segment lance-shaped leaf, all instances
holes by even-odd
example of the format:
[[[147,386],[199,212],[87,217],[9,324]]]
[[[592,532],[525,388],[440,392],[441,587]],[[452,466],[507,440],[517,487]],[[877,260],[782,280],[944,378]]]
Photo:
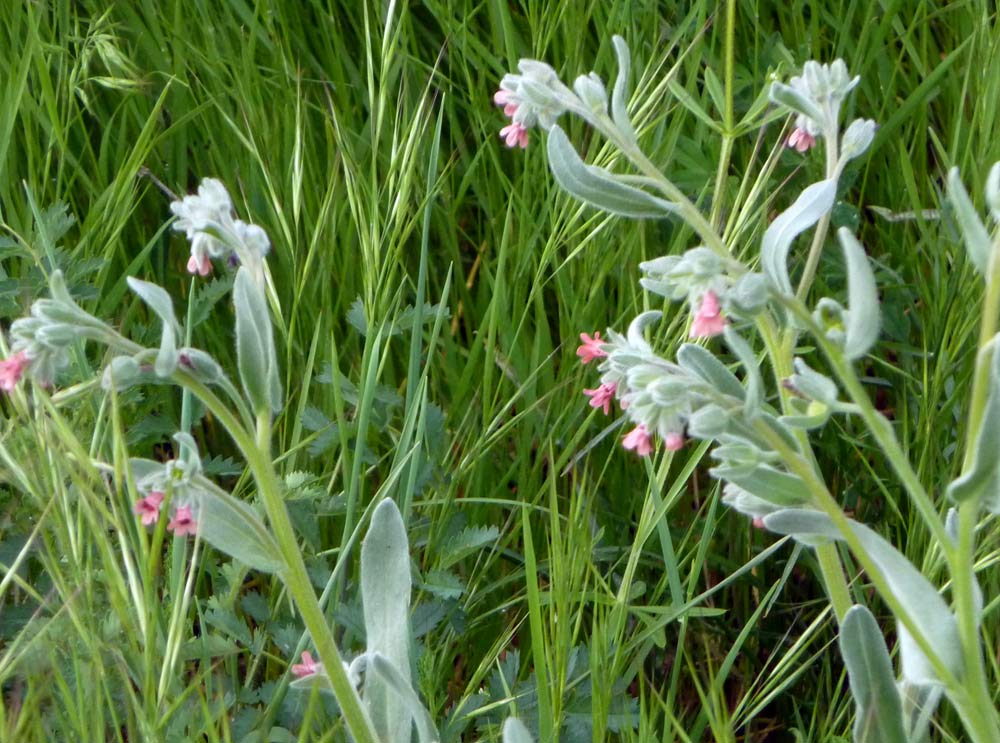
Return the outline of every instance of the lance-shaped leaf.
[[[255,412],[267,411],[278,412],[281,404],[280,385],[269,310],[263,292],[246,266],[241,266],[237,273],[233,293],[236,322],[236,341],[238,366],[244,390],[253,407]]]
[[[377,652],[370,655],[367,666],[376,673],[396,695],[399,700],[403,703],[416,723],[419,743],[438,743],[438,734],[430,714],[419,698],[409,682],[408,674],[405,675],[384,656]],[[398,740],[405,741],[411,739],[408,735]]]
[[[630,52],[627,44],[621,36],[615,35],[612,39],[618,63],[618,73],[614,84],[611,103],[611,109],[612,117],[619,131],[627,142],[634,145],[638,139],[627,112],[626,106],[628,93],[630,70]]]
[[[171,298],[165,290],[155,284],[130,277],[126,278],[130,288],[158,315],[162,322],[162,332],[160,349],[153,368],[160,377],[167,377],[175,370],[178,362],[177,338],[180,334],[180,327],[176,319]]]
[[[595,166],[587,165],[580,157],[561,128],[554,125],[549,131],[547,146],[550,168],[559,185],[576,198],[600,209],[623,216],[635,218],[659,218],[667,216],[677,211],[674,204],[623,182],[606,170]]]
[[[939,660],[956,677],[961,677],[963,664],[957,621],[944,600],[933,586],[906,558],[884,539],[865,525],[850,520],[850,527],[887,585],[890,592],[905,614],[934,649]],[[780,534],[788,534],[805,543],[814,543],[817,538],[842,540],[843,536],[827,515],[818,512],[799,509],[788,509],[764,517],[765,528]],[[941,683],[929,660],[903,626],[898,615],[901,663],[904,677],[912,683],[927,684]]]
[[[727,325],[724,330],[724,336],[726,343],[743,365],[746,372],[747,385],[745,394],[744,411],[748,417],[753,417],[758,413],[763,400],[764,388],[757,358],[748,344],[731,326]]]
[[[900,697],[897,689],[889,654],[877,623],[869,610],[862,606],[854,606],[847,613],[841,625],[839,640],[841,651],[848,673],[852,695],[856,705],[856,715],[853,737],[855,743],[908,743],[904,730]]]
[[[809,185],[788,209],[777,217],[767,229],[762,240],[761,263],[763,268],[778,289],[786,294],[793,294],[787,264],[790,247],[797,236],[814,225],[832,209],[835,200],[837,183],[835,179],[829,179]]]
[[[769,90],[769,96],[772,102],[785,106],[797,113],[805,115],[822,125],[826,122],[826,116],[821,108],[810,98],[792,86],[778,82],[773,82]]]
[[[279,572],[285,565],[277,543],[253,507],[229,494],[202,476],[194,476],[191,487],[198,495],[198,532],[201,537],[215,548],[254,569],[266,572]]]
[[[362,600],[369,659],[380,654],[398,671],[400,684],[410,685],[409,632],[409,608],[411,592],[410,562],[407,537],[403,520],[395,503],[387,497],[375,509],[361,551],[361,578]],[[369,675],[365,681],[364,698],[380,741],[410,741],[412,715],[408,706],[392,686],[397,685],[378,675]]]
[[[503,728],[503,743],[534,743],[529,731],[521,721],[513,717],[509,717],[505,722]]]
[[[985,275],[987,271],[992,244],[989,235],[978,214],[960,178],[958,168],[954,167],[949,172],[947,181],[948,187],[948,197],[954,209],[956,218],[970,259],[978,271]]]
[[[990,390],[979,431],[975,433],[974,454],[971,468],[951,483],[946,490],[948,497],[957,502],[984,497],[984,506],[994,513],[1000,513],[1000,458],[997,453],[1000,449],[1000,354],[997,349],[997,336],[986,346],[992,353],[990,372]]]
[[[988,175],[985,186],[985,195],[987,204],[993,216],[994,220],[1000,221],[1000,162],[996,162],[991,168]]]
[[[795,508],[809,503],[811,496],[805,484],[798,476],[778,470],[768,465],[760,465],[748,473],[739,467],[731,468],[721,464],[710,471],[713,476],[724,479],[745,491],[779,508]]]
[[[837,234],[843,250],[847,267],[848,287],[848,302],[847,325],[845,330],[844,353],[849,360],[856,360],[864,356],[878,338],[880,323],[880,313],[877,289],[873,272],[864,249],[847,228],[840,228]]]
[[[743,400],[745,396],[745,390],[737,377],[709,351],[703,347],[695,344],[684,343],[677,352],[677,360],[680,366],[698,376],[721,393]]]

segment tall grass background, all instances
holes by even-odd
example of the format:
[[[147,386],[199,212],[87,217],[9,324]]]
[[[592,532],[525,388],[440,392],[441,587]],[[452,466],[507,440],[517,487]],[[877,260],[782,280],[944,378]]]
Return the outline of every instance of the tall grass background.
[[[737,126],[774,73],[788,75],[809,59],[843,58],[861,81],[847,114],[875,118],[881,127],[870,153],[849,170],[834,221],[855,227],[878,268],[885,322],[881,341],[865,364],[869,392],[893,421],[924,482],[937,493],[958,471],[953,442],[963,427],[980,293],[946,210],[938,214],[942,176],[954,164],[975,193],[999,152],[1000,48],[995,5],[987,2],[638,2],[425,0],[421,3],[145,1],[114,3],[52,1],[0,3],[0,320],[5,326],[44,290],[46,273],[60,266],[88,308],[139,338],[152,338],[156,325],[124,285],[126,274],[157,280],[185,307],[195,343],[233,367],[226,278],[191,281],[183,239],[166,228],[170,192],[187,193],[206,175],[223,179],[243,215],[271,235],[270,291],[287,400],[277,422],[275,455],[312,575],[345,650],[363,647],[355,587],[358,538],[373,499],[390,494],[403,508],[413,549],[418,688],[447,740],[499,740],[499,721],[516,713],[545,741],[847,741],[853,713],[828,608],[810,554],[759,530],[720,504],[704,447],[691,446],[672,460],[638,460],[616,445],[622,431],[586,405],[580,389],[596,384],[574,355],[579,333],[621,325],[652,301],[638,290],[637,262],[692,246],[692,234],[673,222],[627,222],[599,214],[562,194],[549,175],[539,132],[525,152],[503,148],[491,92],[521,56],[545,59],[567,79],[594,69],[607,81],[615,72],[611,33],[625,36],[633,52],[633,111],[645,152],[720,222],[741,255],[753,256],[768,218],[821,173],[822,163],[781,149],[784,121],[773,117],[764,129]],[[287,665],[308,644],[280,584],[191,541],[155,547],[132,515],[126,456],[171,457],[170,436],[180,425],[180,394],[167,387],[107,395],[94,382],[106,358],[83,346],[56,390],[16,393],[0,405],[0,740],[336,741],[346,736],[327,700],[287,688]],[[939,559],[874,447],[847,421],[821,432],[821,466],[841,500],[933,574]],[[198,416],[193,429],[214,478],[251,502],[254,489],[231,443],[211,418]],[[979,543],[987,644],[996,646],[999,542],[995,524],[986,523]],[[771,171],[753,220],[727,224],[765,169]],[[572,123],[570,132],[590,161],[609,161],[603,143]],[[668,312],[657,342],[669,350],[685,336],[684,318]],[[955,741],[959,727],[945,712],[934,739]],[[820,289],[843,281],[838,262],[822,267]],[[850,571],[858,600],[874,601],[863,576]]]

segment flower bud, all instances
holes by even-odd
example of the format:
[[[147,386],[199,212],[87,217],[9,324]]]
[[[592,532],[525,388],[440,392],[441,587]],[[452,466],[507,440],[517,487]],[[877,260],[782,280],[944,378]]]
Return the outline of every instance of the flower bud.
[[[855,119],[843,134],[841,143],[842,157],[846,160],[856,158],[865,152],[872,143],[877,126],[873,120]]]
[[[596,74],[592,72],[588,75],[582,75],[577,78],[573,85],[574,90],[586,107],[595,113],[607,113],[608,97],[604,84]]]

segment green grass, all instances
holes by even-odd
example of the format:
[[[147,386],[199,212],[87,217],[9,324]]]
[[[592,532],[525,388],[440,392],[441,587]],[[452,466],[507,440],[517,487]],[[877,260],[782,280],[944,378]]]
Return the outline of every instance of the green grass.
[[[718,173],[728,95],[738,123],[775,71],[786,75],[807,59],[843,57],[862,80],[847,113],[876,119],[881,127],[872,151],[849,169],[839,219],[855,226],[878,267],[887,319],[881,341],[866,363],[867,382],[931,491],[938,495],[960,467],[952,445],[963,429],[981,292],[949,219],[885,222],[864,207],[875,205],[902,212],[939,207],[944,172],[957,164],[974,195],[999,154],[1000,42],[993,6],[986,2],[736,3],[733,88],[724,84],[726,24],[715,3],[429,0],[416,4],[321,3],[137,2],[4,3],[0,19],[0,223],[10,242],[0,260],[3,325],[24,312],[54,265],[62,265],[94,313],[149,341],[157,324],[126,289],[126,274],[158,281],[184,306],[192,290],[183,238],[164,229],[170,199],[156,184],[184,194],[204,175],[224,180],[242,216],[265,226],[272,240],[270,293],[287,402],[276,423],[277,452],[305,554],[343,649],[363,647],[355,589],[358,536],[376,495],[396,497],[407,519],[416,576],[417,683],[446,740],[499,740],[499,721],[514,712],[564,741],[831,741],[850,737],[852,709],[813,556],[758,530],[720,504],[703,447],[645,464],[616,446],[621,432],[587,407],[580,390],[595,378],[573,355],[579,333],[621,325],[651,302],[639,289],[637,262],[693,246],[691,233],[670,222],[632,222],[603,216],[563,195],[549,174],[539,131],[523,154],[503,148],[491,92],[522,55],[546,59],[568,80],[593,68],[607,81],[615,72],[610,34],[623,35],[633,50],[635,116],[644,150],[720,221],[742,256],[754,256],[766,220],[822,172],[819,160],[777,152],[783,121],[727,138],[730,166]],[[288,689],[284,674],[304,631],[277,580],[247,571],[209,548],[169,542],[159,551],[136,522],[122,468],[128,455],[159,457],[179,423],[181,395],[166,387],[108,397],[89,383],[106,359],[89,346],[57,390],[10,397],[0,436],[0,740],[344,740],[329,703]],[[820,433],[821,466],[842,501],[933,573],[942,563],[877,451],[850,420]],[[253,486],[222,428],[202,417],[193,429],[221,484],[252,501]],[[207,291],[193,340],[233,368],[229,300],[210,305]],[[991,522],[981,532],[986,638],[996,638],[998,531]],[[55,244],[42,209],[64,201],[77,223]],[[609,161],[609,149],[573,121],[569,133],[590,161]],[[674,316],[657,331],[661,349],[673,349],[685,334],[684,320]],[[763,168],[770,169],[767,204],[747,196]],[[959,739],[957,720],[944,713],[937,740]],[[839,262],[821,268],[821,285],[842,286]],[[860,575],[851,586],[866,601],[871,593]],[[109,479],[93,460],[115,467]]]

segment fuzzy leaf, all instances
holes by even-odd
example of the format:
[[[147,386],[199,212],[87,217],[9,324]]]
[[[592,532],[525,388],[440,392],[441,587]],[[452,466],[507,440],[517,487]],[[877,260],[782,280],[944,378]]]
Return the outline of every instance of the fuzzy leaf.
[[[745,390],[737,377],[709,351],[703,347],[695,344],[684,343],[677,352],[677,360],[679,365],[698,376],[718,391],[741,400],[745,399]]]
[[[953,501],[960,502],[985,495],[984,506],[994,514],[1000,514],[1000,458],[996,455],[1000,448],[1000,353],[996,336],[990,345],[993,353],[990,371],[990,389],[980,429],[977,434],[972,467],[948,485],[946,493]]]
[[[901,703],[889,655],[881,632],[871,612],[863,606],[854,606],[847,613],[841,625],[839,640],[842,654],[848,672],[851,690],[856,706],[856,716],[853,735],[855,743],[907,743],[903,723]]]
[[[947,191],[948,197],[954,209],[956,218],[970,259],[981,274],[986,275],[992,245],[989,235],[978,214],[960,178],[958,168],[954,167],[949,171],[947,183],[948,187]]]
[[[242,265],[237,273],[233,294],[236,319],[236,339],[238,367],[244,390],[255,412],[267,410],[277,413],[281,408],[280,387],[270,314],[263,292],[254,279],[249,269]]]
[[[194,482],[200,494],[198,513],[198,534],[209,544],[251,568],[272,573],[280,571],[284,566],[279,547],[254,509],[248,504],[232,496],[203,477],[196,477]]]
[[[764,234],[761,251],[761,263],[763,268],[779,290],[790,296],[793,292],[787,266],[788,255],[791,245],[797,236],[814,225],[832,209],[835,199],[837,182],[833,178],[809,185],[790,207],[773,221]]]
[[[419,743],[438,743],[438,734],[429,713],[410,684],[408,672],[404,673],[384,656],[376,652],[369,656],[369,666],[396,696],[416,723]],[[408,729],[404,733],[404,737],[385,739],[396,741],[408,741],[412,738]]]
[[[530,733],[523,723],[513,717],[509,717],[505,722],[503,728],[503,743],[534,743]]]
[[[773,82],[769,91],[769,96],[772,102],[785,106],[797,113],[806,115],[818,123],[823,123],[827,118],[823,112],[810,98],[789,85],[778,82]]]
[[[881,573],[895,599],[936,651],[941,662],[958,678],[962,675],[962,655],[956,620],[945,601],[934,587],[906,558],[884,539],[865,525],[850,520],[850,527],[861,542],[865,551]],[[818,512],[790,508],[764,517],[765,527],[780,534],[789,534],[801,541],[812,542],[817,538],[841,540],[843,536],[827,515]],[[900,622],[900,653],[904,679],[912,683],[923,684],[941,683],[929,661]]]
[[[396,669],[400,678],[391,681],[380,675],[376,677],[369,676],[365,683],[364,698],[380,740],[409,742],[412,722],[412,713],[393,685],[410,686],[409,629],[409,607],[411,595],[410,559],[406,530],[399,510],[391,499],[385,498],[374,510],[368,532],[362,543],[361,556],[361,581],[363,610],[369,658],[378,654]]]
[[[160,317],[163,326],[160,349],[156,359],[154,367],[157,374],[161,377],[168,377],[176,368],[179,356],[176,344],[180,332],[180,328],[175,316],[172,301],[168,293],[157,285],[130,277],[126,278],[129,287]]]
[[[877,339],[880,327],[880,313],[877,287],[871,267],[863,247],[848,229],[840,228],[837,234],[843,250],[847,267],[848,285],[848,304],[847,325],[845,333],[844,352],[848,359],[856,360],[864,356]]]
[[[586,164],[580,157],[561,128],[554,125],[549,132],[547,147],[550,167],[555,178],[562,188],[578,199],[597,208],[623,216],[635,218],[657,218],[667,216],[675,212],[676,208],[672,203],[624,183],[605,169]]]
[[[630,52],[627,44],[621,36],[615,35],[612,39],[618,63],[618,73],[614,84],[611,101],[611,109],[612,117],[619,131],[627,141],[633,144],[637,141],[636,134],[628,115],[626,106],[627,102],[630,71]]]
[[[747,417],[754,417],[759,411],[764,397],[764,387],[759,365],[757,358],[749,345],[731,326],[727,325],[724,330],[724,336],[726,343],[743,365],[746,373],[747,386],[744,401],[744,412]]]

